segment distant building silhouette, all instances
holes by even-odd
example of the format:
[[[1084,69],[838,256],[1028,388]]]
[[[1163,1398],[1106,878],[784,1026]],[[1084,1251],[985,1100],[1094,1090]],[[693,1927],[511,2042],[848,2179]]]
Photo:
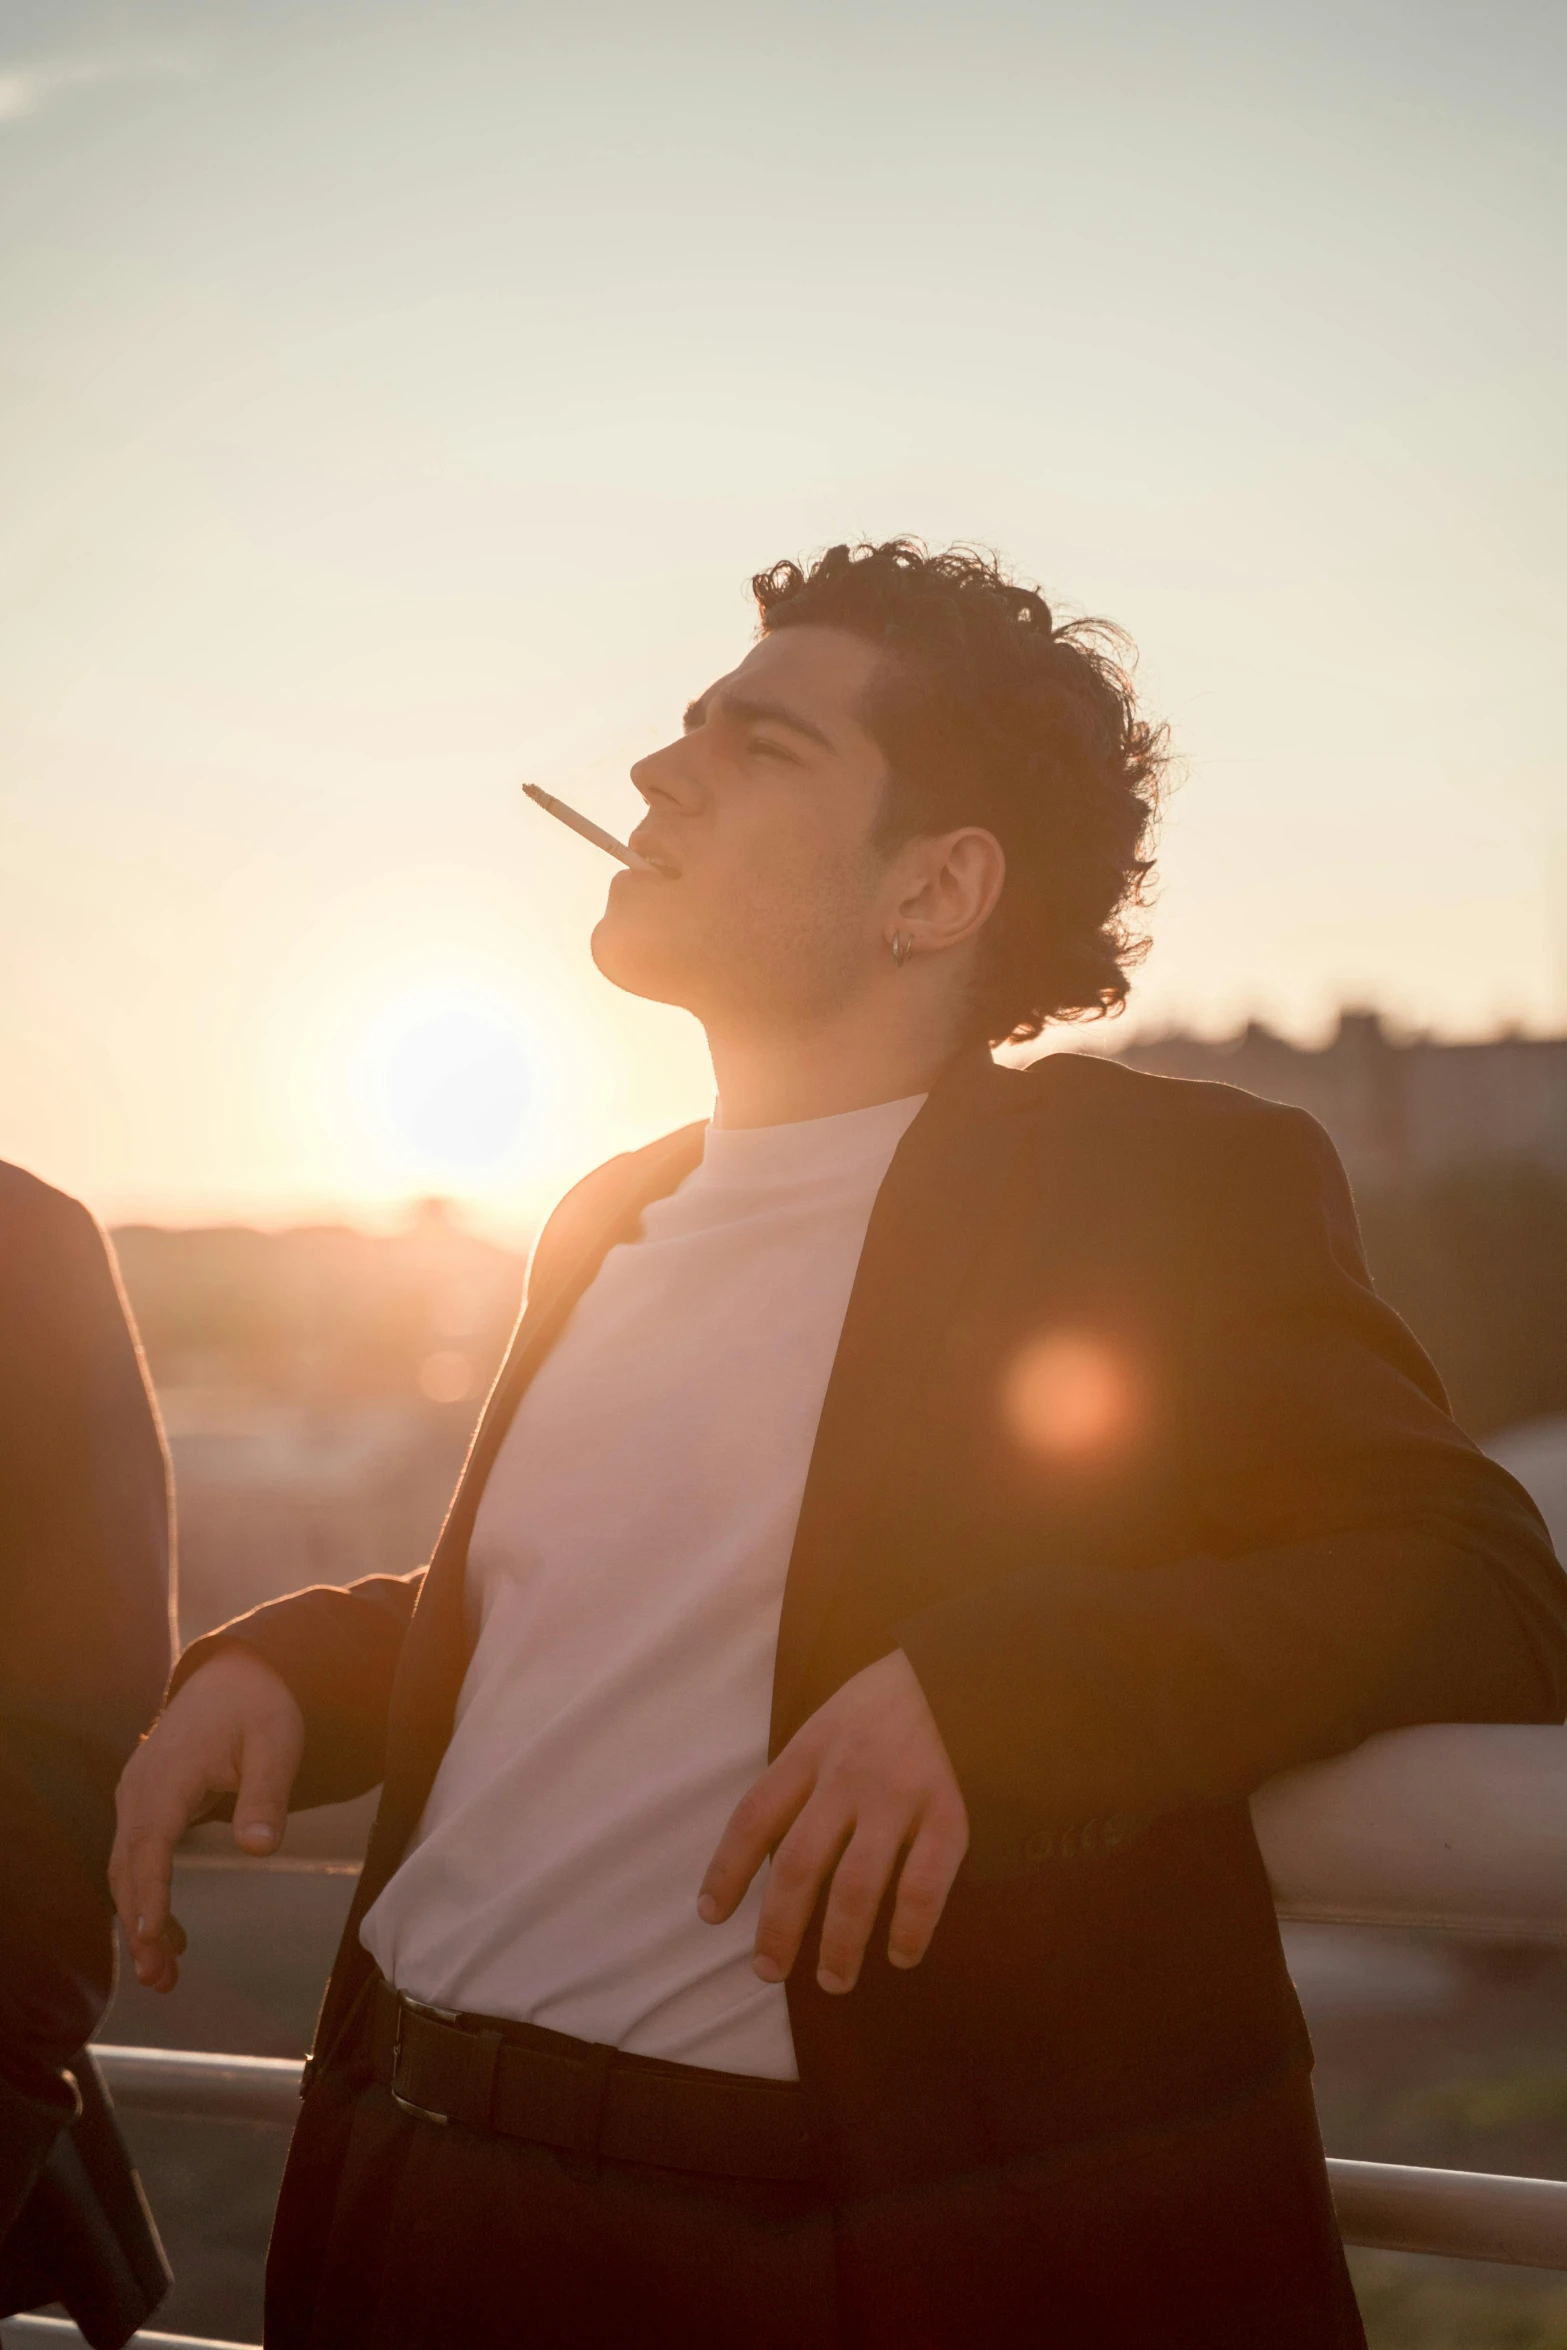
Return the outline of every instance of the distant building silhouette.
[[[372,1572],[405,1573],[428,1557],[482,1401],[519,1306],[524,1260],[464,1230],[443,1202],[422,1201],[404,1232],[386,1237],[332,1226],[268,1233],[242,1228],[122,1228],[114,1237],[123,1275],[139,1318],[170,1441],[180,1510],[182,1631],[187,1638],[262,1599],[312,1582],[344,1582]]]
[[[1392,1036],[1374,1011],[1346,1010],[1331,1041],[1319,1048],[1297,1046],[1255,1021],[1230,1040],[1208,1040],[1178,1032],[1142,1039],[1114,1055],[1130,1067],[1173,1077],[1219,1080],[1309,1111],[1329,1131],[1357,1188],[1381,1188],[1489,1160],[1525,1161],[1567,1176],[1567,1039],[1505,1035],[1487,1042],[1459,1043]]]

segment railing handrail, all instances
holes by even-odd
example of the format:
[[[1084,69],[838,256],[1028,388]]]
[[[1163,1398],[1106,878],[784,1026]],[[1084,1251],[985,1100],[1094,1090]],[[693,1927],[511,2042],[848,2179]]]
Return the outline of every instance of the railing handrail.
[[[1339,2227],[1346,2242],[1379,2249],[1441,2255],[1553,2269],[1567,2269],[1567,2181],[1379,2163],[1330,2157],[1327,2166]]]
[[[1328,2170],[1341,2230],[1352,2244],[1567,2270],[1567,2182],[1329,2158]],[[223,2119],[290,2128],[297,2111],[303,2068],[301,2060],[94,2044],[94,2051],[115,2101],[125,2109],[174,2118]]]
[[[1478,1941],[1551,1947],[1567,1944],[1567,1909],[1558,1917],[1540,1913],[1518,1914],[1460,1908],[1442,1909],[1417,1908],[1396,1902],[1327,1902],[1285,1897],[1275,1903],[1277,1917],[1285,1924],[1327,1925],[1434,1934]],[[357,1878],[363,1865],[357,1860],[278,1856],[256,1859],[241,1854],[176,1854],[176,1867],[196,1871]]]
[[[85,2338],[71,2321],[30,2313],[0,2318],[0,2341],[10,2350],[13,2343],[20,2347],[37,2345],[39,2350],[86,2350]],[[165,2332],[137,2330],[126,2350],[261,2350],[261,2346],[170,2334]]]
[[[245,2121],[291,2128],[297,2114],[303,2074],[303,2060],[93,2043],[92,2048],[115,2103],[124,2109],[170,2118]]]
[[[1275,1903],[1276,1915],[1285,1924],[1329,1925],[1443,1936],[1483,1943],[1504,1943],[1514,1946],[1558,1947],[1567,1943],[1567,1919],[1462,1910],[1415,1909],[1394,1904],[1308,1902],[1295,1900]]]
[[[1431,2169],[1329,2158],[1328,2168],[1338,2219],[1346,2241],[1358,2245],[1559,2269],[1567,2268],[1567,2182]],[[101,2047],[96,2052],[112,2088],[126,2105],[168,2114],[182,2110],[214,2119],[234,2080],[269,2081],[294,2102],[302,2068],[296,2061]],[[60,2350],[83,2341],[67,2321],[20,2316],[0,2322],[0,2334],[21,2345],[53,2345]],[[253,2346],[145,2332],[133,2338],[142,2350],[255,2350]],[[229,2118],[252,2120],[281,2118],[260,2113],[249,2103]],[[182,2108],[177,2101],[195,2092],[200,2100]],[[158,2087],[159,2059],[165,2060],[163,2083]]]

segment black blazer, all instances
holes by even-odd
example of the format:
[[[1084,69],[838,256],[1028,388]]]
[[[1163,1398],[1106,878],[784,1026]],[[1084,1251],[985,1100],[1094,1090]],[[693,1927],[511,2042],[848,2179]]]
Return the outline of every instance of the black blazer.
[[[1567,1709],[1567,1588],[1531,1502],[1453,1426],[1432,1366],[1369,1285],[1343,1171],[1312,1120],[1224,1087],[1153,1078],[1081,1056],[1050,1057],[1019,1073],[975,1054],[955,1063],[901,1141],[872,1215],[821,1419],[784,1598],[773,1705],[774,1750],[848,1675],[900,1644],[919,1672],[968,1800],[973,1842],[926,1961],[904,1974],[873,1949],[855,1993],[833,2000],[801,1965],[788,1988],[801,2079],[830,2179],[849,2198],[1102,2146],[1222,2107],[1308,2056],[1244,1799],[1269,1776],[1401,1725],[1443,1720],[1557,1721]],[[448,1739],[469,1650],[462,1599],[466,1548],[481,1490],[512,1411],[606,1250],[697,1162],[695,1127],[598,1169],[557,1208],[537,1247],[526,1308],[427,1574],[286,1598],[196,1644],[179,1679],[226,1637],[253,1644],[296,1691],[309,1725],[299,1804],[385,1789],[317,2037],[320,2066],[369,1972],[358,1923],[405,1851]],[[1052,1337],[1077,1348],[1102,1404],[1091,1442],[1068,1443],[1086,1386],[1069,1376],[1019,1402],[1020,1361]]]
[[[105,1873],[114,1827],[114,1788],[123,1763],[156,1713],[170,1654],[171,1515],[167,1460],[134,1334],[103,1235],[81,1205],[13,1166],[0,1165],[0,1847],[4,1854],[0,1953],[0,2308],[50,2271],[49,2246],[31,2239],[47,2201],[51,2241],[64,2242],[57,2220],[73,2196],[58,2178],[34,2195],[60,2134],[85,2100],[91,2125],[68,2155],[57,2150],[73,2179],[89,2152],[117,2213],[124,2204],[134,2261],[151,2276],[145,2229],[96,2084],[72,2078],[77,2057],[106,2007],[113,1976],[112,1914]],[[106,2234],[97,2204],[78,2213],[82,2243]],[[167,2284],[161,2266],[138,2316],[155,2304]],[[51,2270],[47,2293],[66,2294],[72,2280]]]

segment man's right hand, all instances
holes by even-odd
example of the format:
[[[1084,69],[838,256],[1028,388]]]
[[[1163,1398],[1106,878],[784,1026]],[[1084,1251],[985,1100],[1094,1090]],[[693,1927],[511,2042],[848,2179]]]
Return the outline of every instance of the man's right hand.
[[[238,1646],[221,1650],[191,1676],[132,1756],[120,1779],[117,1795],[118,1827],[110,1865],[110,1882],[139,1982],[162,1993],[174,1989],[186,1938],[169,1905],[173,1852],[185,1831],[215,1793],[235,1793],[233,1834],[242,1851],[260,1857],[275,1851],[283,1836],[290,1794],[304,1748],[304,1720],[299,1705],[281,1677],[253,1650]]]

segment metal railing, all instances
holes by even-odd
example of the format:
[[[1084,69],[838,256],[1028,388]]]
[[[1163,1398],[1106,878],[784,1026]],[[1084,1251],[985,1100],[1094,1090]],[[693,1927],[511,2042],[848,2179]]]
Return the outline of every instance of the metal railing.
[[[1331,2159],[1328,2168],[1342,2233],[1351,2244],[1559,2269],[1567,2268],[1567,2183]],[[285,2124],[297,2102],[299,2066],[286,2061],[182,2053],[171,2062],[166,2052],[101,2047],[97,2053],[118,2099],[128,2108],[163,2115]],[[0,2321],[0,2345],[14,2350],[85,2350],[83,2338],[69,2321],[39,2316],[21,2316]],[[134,2338],[140,2350],[260,2350],[258,2346],[144,2331]]]
[[[1363,2247],[1567,2270],[1567,2182],[1331,2158],[1327,2166],[1339,2224],[1346,2242]],[[299,2060],[100,2044],[93,2049],[117,2107],[164,2118],[231,2121],[288,2129],[297,2114],[303,2067]],[[21,2315],[0,2321],[2,2350],[74,2350],[84,2339],[67,2320]],[[250,2346],[145,2331],[134,2337],[141,2350],[255,2350]]]
[[[117,2108],[169,2118],[249,2122],[291,2128],[298,2112],[303,2068],[302,2060],[159,2049],[95,2043],[93,2050]]]
[[[1284,1922],[1446,1932],[1473,1941],[1567,1943],[1566,1854],[1567,1736],[1562,1731],[1489,1731],[1495,1817],[1469,1823],[1468,1843],[1488,1864],[1484,1883],[1461,1881],[1444,1831],[1438,1861],[1388,1877],[1385,1854],[1417,1847],[1410,1820],[1368,1844],[1356,1867],[1313,1868],[1314,1845],[1289,1845],[1296,1827],[1287,1790],[1258,1823]],[[1567,2270],[1567,2182],[1331,2158],[1327,2166],[1341,2232],[1348,2243],[1369,2248]],[[297,2060],[98,2044],[95,2051],[116,2102],[122,2109],[166,2118],[229,2121],[291,2129],[297,2110],[303,2065]],[[1401,1733],[1327,1768],[1345,1782],[1337,1799],[1350,1827],[1339,1839],[1347,1851],[1374,1815],[1378,1789],[1366,1803],[1359,1774],[1398,1762],[1400,1741],[1422,1785],[1449,1731]],[[0,2350],[79,2350],[81,2335],[66,2320],[28,2316],[0,2320]],[[357,1863],[182,1855],[183,1868],[357,1875]],[[135,2338],[141,2350],[253,2350],[250,2346],[145,2331]],[[1511,1847],[1510,1866],[1498,1872],[1494,1859],[1501,1846]],[[1320,1793],[1307,1827],[1320,1838]]]
[[[7,2350],[14,2344],[17,2350],[51,2350],[87,2350],[85,2338],[69,2320],[27,2314],[0,2320],[0,2343]],[[238,2344],[204,2337],[198,2338],[153,2331],[139,2331],[132,2339],[136,2350],[262,2350],[260,2345]]]
[[[1329,2158],[1329,2175],[1342,2233],[1351,2244],[1567,2270],[1567,2182]],[[296,2111],[303,2065],[294,2060],[97,2045],[95,2052],[118,2107],[173,2118],[223,2119],[290,2127]]]

